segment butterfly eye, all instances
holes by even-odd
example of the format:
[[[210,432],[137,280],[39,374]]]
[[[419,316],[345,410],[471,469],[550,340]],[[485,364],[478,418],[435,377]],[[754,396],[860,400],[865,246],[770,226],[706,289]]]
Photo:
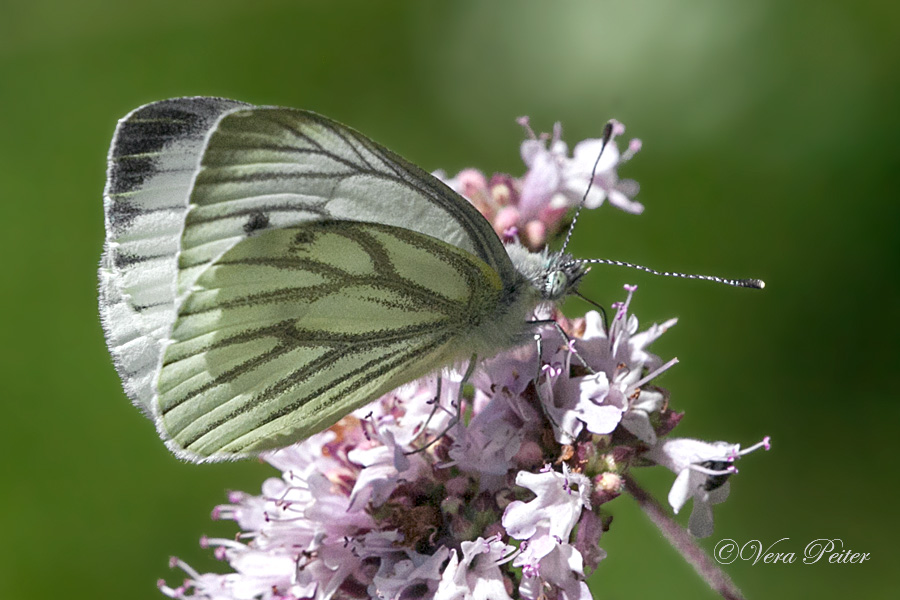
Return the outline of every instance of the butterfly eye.
[[[544,288],[544,298],[547,300],[556,300],[560,298],[566,293],[568,286],[568,277],[564,271],[560,270],[550,272],[547,276]]]

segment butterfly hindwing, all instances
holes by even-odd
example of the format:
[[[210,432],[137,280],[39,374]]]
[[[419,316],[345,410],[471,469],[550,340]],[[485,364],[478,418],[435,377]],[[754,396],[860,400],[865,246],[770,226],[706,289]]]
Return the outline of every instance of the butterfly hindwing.
[[[283,446],[327,427],[352,410],[410,380],[469,355],[461,340],[496,311],[504,286],[495,270],[476,256],[437,239],[400,227],[343,221],[319,221],[298,226],[262,231],[243,240],[219,257],[199,275],[180,307],[158,381],[158,428],[177,454],[196,460],[219,460]]]

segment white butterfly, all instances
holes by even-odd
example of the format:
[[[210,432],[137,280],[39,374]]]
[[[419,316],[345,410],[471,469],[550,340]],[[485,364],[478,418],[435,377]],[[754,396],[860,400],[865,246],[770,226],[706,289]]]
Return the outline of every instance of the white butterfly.
[[[529,339],[534,326],[526,323],[539,302],[553,302],[574,291],[588,263],[560,253],[532,253],[517,244],[504,246],[486,219],[472,205],[429,174],[348,127],[311,112],[277,107],[258,107],[226,99],[198,97],[166,100],[137,108],[120,121],[111,146],[105,195],[106,239],[100,270],[100,311],[108,345],[128,396],[154,421],[167,446],[180,457],[199,462],[232,459],[288,445],[326,428],[348,413],[404,383],[464,359],[486,358]]]
[[[351,129],[311,112],[273,107],[257,107],[217,98],[184,98],[159,102],[136,109],[120,122],[111,147],[105,201],[107,236],[100,272],[100,309],[108,344],[129,397],[152,418],[169,447],[181,457],[199,461],[233,458],[287,445],[329,426],[351,411],[404,383],[462,359],[488,356],[528,339],[527,318],[539,302],[557,300],[574,287],[586,267],[567,256],[534,254],[517,245],[506,249],[479,211],[432,176]]]

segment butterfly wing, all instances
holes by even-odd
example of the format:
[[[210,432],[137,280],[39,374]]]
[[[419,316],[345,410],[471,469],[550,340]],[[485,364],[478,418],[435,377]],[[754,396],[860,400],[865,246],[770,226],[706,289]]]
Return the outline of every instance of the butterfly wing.
[[[254,107],[235,110],[222,117],[211,131],[191,194],[192,211],[187,215],[182,241],[179,289],[183,292],[189,288],[195,273],[258,226],[280,228],[312,220],[347,220],[378,223],[410,229],[438,239],[472,253],[497,271],[505,282],[515,279],[514,269],[503,246],[490,224],[472,205],[428,173],[348,127],[311,112],[279,107]]]
[[[194,281],[192,291],[182,303],[167,346],[158,383],[157,427],[171,449],[184,458],[201,461],[233,458],[287,445],[329,426],[350,411],[411,380],[471,354],[466,335],[498,310],[504,287],[495,270],[473,254],[436,239],[404,228],[346,221],[323,221],[264,231],[243,240],[222,255]]]
[[[145,413],[152,413],[151,406],[162,347],[175,316],[175,282],[178,272],[176,259],[192,186],[206,143],[208,132],[224,113],[248,105],[228,100],[209,98],[182,98],[158,102],[135,109],[119,122],[109,153],[107,179],[104,197],[106,236],[99,274],[99,297],[100,313],[110,351],[128,395]]]
[[[257,107],[225,99],[198,97],[162,101],[136,109],[120,122],[110,151],[105,203],[107,235],[100,271],[100,309],[109,348],[130,398],[153,417],[156,379],[161,367],[163,346],[172,329],[178,309],[202,273],[231,248],[260,230],[284,228],[319,220],[346,220],[379,223],[420,232],[469,252],[490,266],[508,286],[518,277],[498,237],[477,210],[434,177],[348,127],[311,112],[275,107]]]

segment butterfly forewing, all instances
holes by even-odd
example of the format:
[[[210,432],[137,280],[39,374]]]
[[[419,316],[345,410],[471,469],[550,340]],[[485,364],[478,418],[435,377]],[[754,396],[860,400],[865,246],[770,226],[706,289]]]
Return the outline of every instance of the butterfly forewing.
[[[207,132],[223,113],[247,104],[216,98],[183,98],[159,102],[136,109],[119,122],[110,150],[104,202],[107,234],[100,270],[100,311],[110,350],[129,397],[147,412],[154,393],[153,384],[159,366],[161,344],[174,320],[174,282],[177,274],[176,259],[191,187],[203,153]]]
[[[346,221],[319,221],[299,226],[261,231],[240,242],[201,272],[179,310],[158,382],[159,427],[175,451],[194,460],[229,458],[288,444],[327,427],[352,410],[407,381],[468,355],[470,349],[463,346],[465,336],[496,311],[504,288],[496,271],[476,256],[434,238],[404,228]]]

